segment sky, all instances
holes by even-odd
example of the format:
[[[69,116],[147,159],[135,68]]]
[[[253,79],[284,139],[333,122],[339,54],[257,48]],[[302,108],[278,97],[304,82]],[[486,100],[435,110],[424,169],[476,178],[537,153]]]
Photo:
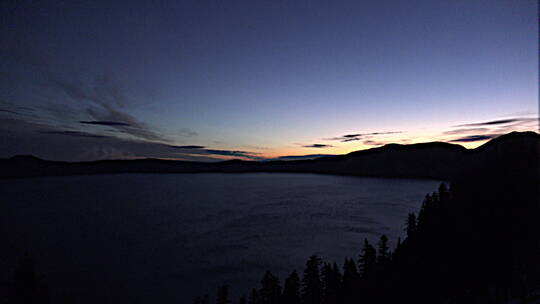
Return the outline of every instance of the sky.
[[[1,2],[0,45],[0,158],[28,153],[45,159],[71,161],[153,157],[169,159],[212,161],[235,158],[250,160],[285,159],[341,154],[391,143],[407,144],[420,142],[443,141],[473,148],[496,136],[513,131],[538,130],[538,2],[529,0],[323,1],[45,1],[7,0]]]

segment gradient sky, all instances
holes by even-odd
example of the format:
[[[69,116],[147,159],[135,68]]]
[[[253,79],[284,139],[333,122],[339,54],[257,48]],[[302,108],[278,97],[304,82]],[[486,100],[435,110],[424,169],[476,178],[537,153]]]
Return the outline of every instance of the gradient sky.
[[[0,98],[0,158],[20,154],[32,154],[46,159],[85,160],[109,158],[156,157],[206,161],[231,158],[257,159],[304,155],[340,154],[390,143],[413,143],[439,140],[475,147],[495,136],[514,130],[538,130],[538,1],[519,0],[391,1],[122,1],[8,1],[1,2]]]

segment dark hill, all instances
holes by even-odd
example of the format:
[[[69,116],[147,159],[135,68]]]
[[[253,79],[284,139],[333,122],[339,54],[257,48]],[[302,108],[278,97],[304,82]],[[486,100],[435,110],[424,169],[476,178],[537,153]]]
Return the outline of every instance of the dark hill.
[[[236,160],[212,163],[177,161],[154,159],[122,160],[107,160],[88,162],[77,162],[73,163],[42,160],[32,156],[16,156],[9,159],[0,159],[0,178],[25,177],[52,175],[70,175],[116,173],[193,173],[216,172],[289,172],[335,174],[383,177],[428,178],[450,180],[477,170],[487,170],[500,166],[520,168],[537,165],[540,153],[540,135],[534,132],[513,132],[494,139],[475,149],[469,150],[459,145],[437,142],[407,145],[389,144],[382,147],[358,151],[344,155],[323,157],[311,160],[279,161],[256,162]]]

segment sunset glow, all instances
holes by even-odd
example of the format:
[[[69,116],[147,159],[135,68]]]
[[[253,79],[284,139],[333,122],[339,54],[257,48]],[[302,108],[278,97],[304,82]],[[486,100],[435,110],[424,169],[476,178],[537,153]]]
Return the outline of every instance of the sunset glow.
[[[6,29],[0,53],[3,59],[0,87],[0,137],[3,147],[1,158],[25,153],[56,160],[86,160],[116,158],[157,158],[208,161],[239,158],[252,160],[275,159],[291,156],[341,154],[391,143],[405,144],[436,141],[444,141],[473,148],[496,136],[512,131],[537,130],[538,42],[537,5],[536,1],[468,1],[460,4],[443,1],[420,1],[415,7],[399,1],[391,5],[373,1],[347,2],[337,5],[279,2],[253,2],[200,5],[196,2],[180,1],[161,6],[135,2],[127,13],[121,4],[107,3],[93,6],[32,3],[7,5]],[[385,22],[381,15],[391,14],[393,22]],[[141,21],[137,12],[144,12],[146,17]]]

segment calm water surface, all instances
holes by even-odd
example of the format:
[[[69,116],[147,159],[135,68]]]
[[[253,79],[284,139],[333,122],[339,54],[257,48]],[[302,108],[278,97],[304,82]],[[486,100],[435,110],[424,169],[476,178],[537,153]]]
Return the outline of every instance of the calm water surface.
[[[382,233],[387,234],[393,243],[403,232],[403,226],[407,212],[417,212],[425,194],[437,189],[439,181],[367,178],[303,174],[149,174],[54,177],[0,181],[0,234],[3,244],[0,254],[0,280],[6,282],[18,256],[28,251],[35,261],[36,270],[44,276],[55,299],[74,301],[78,303],[110,303],[114,302],[139,303],[191,303],[195,295],[207,293],[213,298],[218,285],[228,282],[234,295],[246,292],[260,281],[265,270],[269,269],[282,278],[293,269],[301,271],[308,256],[316,254],[341,264],[346,256],[357,258],[365,237],[375,242]]]

